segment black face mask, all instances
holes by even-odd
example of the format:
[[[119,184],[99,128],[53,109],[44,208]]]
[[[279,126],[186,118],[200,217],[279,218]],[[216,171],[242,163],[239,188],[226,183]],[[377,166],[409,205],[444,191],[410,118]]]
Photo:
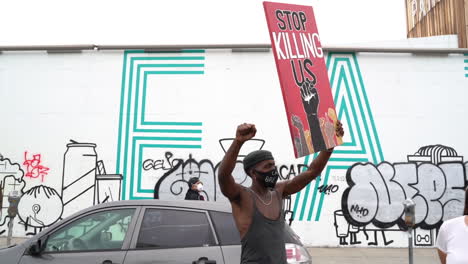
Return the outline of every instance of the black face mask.
[[[268,188],[274,188],[279,177],[279,174],[277,169],[275,166],[275,168],[267,172],[262,172],[255,170],[256,173],[262,176],[262,180],[261,178],[260,180],[265,187]]]

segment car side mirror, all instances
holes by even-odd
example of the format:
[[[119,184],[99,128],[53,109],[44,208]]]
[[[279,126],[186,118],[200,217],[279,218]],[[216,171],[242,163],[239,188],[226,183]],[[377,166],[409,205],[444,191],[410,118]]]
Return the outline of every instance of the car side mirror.
[[[38,256],[42,254],[43,248],[41,246],[40,240],[34,242],[29,246],[28,250],[29,254],[33,256]]]
[[[49,236],[47,236],[44,240],[44,241],[40,239],[34,242],[30,245],[28,249],[28,253],[33,256],[39,256],[44,252]]]

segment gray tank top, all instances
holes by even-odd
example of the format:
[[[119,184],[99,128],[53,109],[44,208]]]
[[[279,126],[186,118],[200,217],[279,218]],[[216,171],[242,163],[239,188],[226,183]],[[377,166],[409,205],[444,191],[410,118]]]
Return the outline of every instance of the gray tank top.
[[[258,209],[256,205],[256,198],[251,192],[251,196],[253,200],[254,210],[252,220],[249,229],[241,241],[242,247],[241,264],[287,264],[286,256],[284,232],[284,219],[282,211],[282,204],[281,199],[275,189],[278,200],[280,204],[280,214],[279,219],[273,220],[266,218]],[[253,191],[248,187],[249,192]]]

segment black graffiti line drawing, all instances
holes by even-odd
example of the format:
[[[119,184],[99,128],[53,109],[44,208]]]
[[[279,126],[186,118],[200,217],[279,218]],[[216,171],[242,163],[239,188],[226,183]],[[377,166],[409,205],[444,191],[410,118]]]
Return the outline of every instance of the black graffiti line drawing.
[[[326,185],[322,185],[317,188],[318,189],[320,193],[326,193],[324,194],[329,195],[335,193],[339,190],[339,186],[338,185],[328,184]]]
[[[369,246],[378,246],[378,234],[380,231],[384,245],[387,246],[393,243],[395,241],[393,240],[387,240],[386,233],[386,232],[390,232],[388,230],[378,229],[370,230],[365,228],[364,226],[363,231],[368,241],[369,239],[369,235],[366,233],[369,231],[373,231],[374,234],[373,239],[374,237],[374,241],[368,243]]]
[[[189,159],[186,160],[178,159],[177,165],[172,169],[164,174],[156,183],[154,189],[154,199],[170,200],[173,199],[184,199],[184,196],[189,187],[188,180],[192,177],[199,177],[203,183],[205,188],[203,195],[207,201],[214,201],[227,200],[219,191],[219,187],[217,181],[217,172],[220,165],[220,162],[215,165],[209,160],[205,159],[198,162],[189,153]],[[247,187],[251,185],[251,180],[244,171],[242,161],[237,160],[233,175],[237,183]],[[294,212],[291,210],[292,206],[291,197],[289,196],[283,199],[283,208],[285,215],[285,220],[289,215],[289,224],[291,224],[294,219]],[[298,166],[290,165],[291,168],[298,167],[298,171],[308,167],[300,163]],[[288,175],[282,177],[290,177],[292,174],[287,170]],[[290,167],[282,165],[286,168]]]
[[[262,150],[265,144],[265,140],[256,138],[249,140],[245,142],[238,156],[240,158],[244,158],[249,152],[256,150]],[[219,143],[224,153],[226,153],[234,138],[223,138],[219,140]]]
[[[417,221],[416,225],[425,229],[437,228],[444,219],[444,211],[447,219],[461,214],[463,208],[465,181],[464,164],[455,162],[434,164],[428,163],[415,164],[411,163],[399,163],[391,164],[386,161],[376,166],[370,163],[353,165],[347,172],[347,180],[350,187],[345,190],[342,198],[343,210],[349,217],[348,221],[357,226],[361,226],[372,223],[381,228],[387,228],[396,224],[403,229],[405,225],[402,217],[403,213],[403,201],[408,198],[412,199],[416,202]],[[351,210],[356,204],[369,210],[368,215],[362,216]],[[451,174],[453,177],[446,176]]]
[[[414,155],[408,155],[408,162],[427,162],[435,164],[438,164],[442,162],[463,162],[463,157],[458,155],[455,149],[443,145],[437,144],[439,145],[431,145],[420,148]]]
[[[415,229],[413,232],[414,240],[414,244],[417,246],[433,246],[435,241],[434,241],[436,230],[429,230],[419,229]]]
[[[292,177],[299,175],[302,172],[308,169],[308,166],[304,164],[293,164],[289,165],[279,165],[278,167],[279,175],[281,180],[288,180]]]
[[[189,180],[188,175],[191,175],[186,170],[182,171],[181,166],[188,162],[181,159],[176,159],[177,161],[175,167],[165,173],[157,182],[155,186],[155,190],[156,196],[159,200],[158,190],[162,188],[161,186],[162,182],[169,180],[168,177],[173,176],[180,177],[175,181],[179,181],[176,183],[185,183]],[[199,162],[197,161],[189,154],[189,158],[191,166],[195,168],[192,172],[195,176],[208,177],[216,177],[216,172],[219,166],[218,162],[215,166],[212,161],[206,159]],[[309,167],[301,163],[296,165],[289,165],[291,166],[283,165],[279,166],[280,177],[282,180],[286,180],[297,175],[302,171]],[[250,178],[243,172],[243,168],[242,161],[238,160],[236,164],[237,172],[235,175],[238,183],[244,185]],[[209,162],[214,168],[214,173],[210,170],[204,170],[200,171],[196,166],[203,162],[204,163]],[[174,189],[176,185],[172,185],[172,189],[171,194],[178,195],[184,191],[180,189]],[[214,194],[210,196],[214,198]]]
[[[71,139],[64,154],[62,181],[62,195],[64,207],[64,215],[67,216],[76,211],[76,208],[83,208],[95,205],[101,203],[120,199],[122,175],[114,174],[107,174],[103,160],[98,160],[98,156],[96,150],[97,145],[93,143],[80,143]]]
[[[173,158],[173,154],[170,152],[165,152],[165,156],[164,159],[155,159],[157,160],[150,159],[146,159],[143,163],[143,170],[147,171],[150,170],[160,170],[167,171],[172,169],[176,166],[179,161],[180,160],[174,159]]]
[[[215,166],[210,160],[204,159],[199,162],[194,159],[190,153],[188,160],[177,159],[174,167],[163,175],[158,181],[155,186],[154,193],[154,198],[159,199],[170,198],[168,197],[161,197],[165,195],[180,196],[182,199],[189,187],[188,182],[190,178],[195,177],[199,178],[203,182],[205,189],[210,190],[212,192],[203,191],[205,200],[209,201],[211,200],[216,201],[216,191],[217,187],[215,183],[216,179],[214,176],[215,174]],[[170,190],[168,192],[164,190]],[[170,185],[166,184],[170,183]]]
[[[118,201],[120,200],[120,196],[121,192],[123,175],[117,174],[108,174],[105,168],[104,161],[100,160],[97,163],[97,171],[95,187],[95,200],[94,204],[99,204],[107,202]]]
[[[27,231],[29,227],[34,227],[34,232],[25,233],[28,235],[34,235],[45,227],[47,227],[62,219],[63,207],[62,199],[59,193],[55,189],[42,185],[38,186],[34,186],[23,194],[18,205],[18,214],[21,220],[20,224],[25,225],[25,231]]]
[[[216,172],[219,166],[218,162],[215,166],[213,161],[205,159],[199,162],[195,160],[191,154],[189,154],[189,164],[187,160],[179,159],[175,159],[174,161],[175,166],[160,177],[155,185],[155,189],[154,190],[156,199],[161,199],[159,194],[162,188],[161,184],[173,178],[175,178],[172,183],[173,184],[170,193],[177,196],[184,192],[183,188],[175,189],[177,187],[173,185],[177,180],[177,184],[182,183],[184,184],[180,185],[184,187],[189,178],[190,173],[185,170],[182,171],[182,167],[185,162],[185,166],[191,165],[195,169],[191,172],[197,176],[201,176],[202,178],[216,177],[217,173]],[[279,165],[279,171],[281,180],[286,180],[297,175],[309,167],[300,163],[295,165]],[[238,160],[236,163],[236,171],[235,176],[239,184],[246,185],[250,179],[243,171],[242,161]],[[203,163],[208,163],[209,161],[210,167],[214,167],[214,171],[208,170],[200,170],[196,167]],[[215,197],[214,193],[209,196],[211,197]],[[208,193],[212,193],[210,190]]]
[[[385,232],[405,230],[402,204],[403,200],[409,198],[414,200],[416,204],[416,214],[415,245],[424,246],[432,246],[434,242],[434,230],[438,229],[443,221],[462,215],[464,203],[464,190],[468,184],[466,174],[467,163],[463,163],[463,157],[459,156],[455,149],[441,145],[433,145],[420,148],[414,155],[408,155],[408,162],[395,163],[383,162],[377,165],[369,163],[356,163],[348,169],[346,177],[348,187],[342,195],[342,207],[343,215],[349,224],[360,228],[364,231],[374,231],[374,241],[368,245],[377,245],[376,234],[381,231],[385,245],[392,242],[386,239]],[[368,227],[375,224],[373,228]],[[339,237],[342,244],[343,239]],[[368,239],[368,234],[364,233]]]
[[[0,192],[3,197],[0,200],[2,204],[0,204],[0,235],[6,232],[8,223],[10,219],[7,212],[9,204],[8,203],[8,196],[11,191],[19,191],[20,194],[24,193],[24,189],[26,184],[24,177],[25,174],[19,163],[13,162],[9,159],[2,156],[0,158]]]
[[[67,216],[73,213],[77,207],[89,207],[95,204],[95,185],[97,161],[96,144],[90,143],[79,143],[73,140],[69,140],[72,142],[66,145],[67,149],[64,154],[62,181],[62,195],[65,208],[64,215]]]
[[[383,245],[387,246],[392,244],[395,240],[388,240],[386,234],[386,233],[391,232],[402,232],[398,229],[391,229],[391,230],[373,227],[370,225],[360,227],[350,224],[347,220],[342,210],[338,210],[334,212],[334,224],[336,235],[339,239],[339,245],[343,246],[352,245],[358,245],[363,243],[358,238],[359,233],[363,232],[362,233],[364,236],[368,246],[378,246],[378,235],[380,232],[382,239]],[[369,231],[373,233],[373,235],[369,235]],[[349,238],[349,243],[347,242],[346,238]]]
[[[154,191],[154,199],[169,199],[177,197],[184,198],[180,196],[188,190],[188,180],[192,177],[199,177],[204,184],[205,190],[203,193],[206,200],[218,201],[218,197],[225,198],[219,192],[219,188],[217,185],[217,171],[220,161],[216,164],[208,159],[204,159],[199,162],[194,159],[190,153],[187,160],[175,158],[171,161],[174,156],[171,152],[165,152],[164,156],[172,168],[162,175],[155,184]],[[239,154],[239,158],[245,157],[250,151],[262,149],[265,144],[265,140],[261,139],[251,139],[244,143],[244,146]],[[250,178],[243,172],[242,160],[236,161],[236,167],[235,171],[241,173],[236,173],[236,182],[243,185],[249,183]],[[227,151],[227,146],[231,144],[234,138],[223,138],[219,140],[220,146],[224,153]],[[142,165],[148,168],[148,161]]]
[[[339,244],[342,245],[350,245],[348,244],[354,245],[361,244],[361,242],[357,240],[357,234],[360,230],[360,228],[351,225],[347,222],[342,210],[336,210],[334,213],[334,225],[336,233],[336,235],[339,239],[340,240]],[[350,243],[346,242],[346,238],[350,237]]]
[[[45,227],[49,226],[58,221],[63,217],[75,212],[77,209],[101,203],[120,200],[122,175],[112,174],[107,174],[104,164],[102,160],[97,161],[96,144],[88,143],[79,143],[74,141],[67,145],[67,150],[64,155],[63,171],[62,178],[62,188],[58,190],[52,188],[41,184],[32,187],[28,190],[24,191],[26,183],[24,178],[25,174],[19,163],[15,163],[2,156],[0,159],[0,189],[4,199],[0,199],[2,201],[0,215],[0,235],[6,232],[6,224],[9,220],[7,213],[8,206],[7,201],[8,194],[13,190],[20,191],[21,197],[18,206],[18,210],[19,224],[24,225],[24,230],[26,235],[34,235]]]
[[[283,198],[283,202],[282,206],[284,213],[284,219],[287,220],[289,225],[291,226],[294,219],[294,211],[290,209],[292,209],[292,197],[290,196],[286,196],[288,197]],[[289,215],[289,219],[288,217]]]
[[[183,199],[184,195],[188,188],[188,179],[174,178],[178,176],[181,177],[182,174],[176,171],[182,168],[182,164],[181,164],[174,168],[174,171],[170,171],[164,174],[157,182],[154,189],[154,198],[157,199],[171,200],[176,199]],[[201,181],[204,183],[205,189],[203,193],[205,200],[212,201],[220,201],[225,200],[224,196],[219,193],[219,187],[207,187],[206,182],[214,182],[217,177],[217,170],[220,163],[215,166],[214,172],[209,174],[202,174]],[[294,214],[292,207],[291,196],[283,198],[283,208],[285,215],[285,217],[291,225],[294,218]],[[233,174],[237,182],[245,186],[250,186],[250,178],[244,173],[238,173],[242,168],[243,171],[243,165],[241,161],[237,161],[236,166],[238,172]]]
[[[204,190],[203,194],[205,200],[216,201],[227,200],[221,193],[217,181],[217,173],[220,162],[215,163],[207,159],[198,161],[189,153],[188,159],[174,158],[174,154],[166,152],[164,154],[165,157],[171,157],[170,163],[172,168],[164,173],[157,181],[154,188],[154,198],[167,200],[184,199],[184,195],[188,188],[188,180],[192,177],[199,177],[204,184]],[[278,165],[281,179],[285,180],[300,173],[302,171],[308,167],[303,164],[298,164],[294,165]],[[243,164],[241,160],[237,160],[233,175],[237,183],[246,186],[250,186],[251,180],[245,172],[243,168]],[[245,142],[246,150],[244,148],[242,155],[238,155],[241,159],[251,151],[263,148],[265,141],[261,139],[256,139]],[[290,225],[294,219],[294,212],[290,209],[292,208],[291,197],[286,197],[283,201],[283,209],[285,213],[285,219],[288,215]],[[225,151],[224,144],[232,142],[233,138],[226,138],[219,141],[222,149]],[[146,163],[138,166],[146,166],[153,168]],[[162,159],[152,159],[153,161]]]

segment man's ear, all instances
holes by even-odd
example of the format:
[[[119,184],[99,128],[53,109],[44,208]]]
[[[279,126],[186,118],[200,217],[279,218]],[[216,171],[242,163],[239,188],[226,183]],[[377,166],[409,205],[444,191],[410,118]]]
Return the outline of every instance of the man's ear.
[[[249,172],[248,174],[254,181],[256,177],[254,174],[254,168],[250,168],[248,172]]]

